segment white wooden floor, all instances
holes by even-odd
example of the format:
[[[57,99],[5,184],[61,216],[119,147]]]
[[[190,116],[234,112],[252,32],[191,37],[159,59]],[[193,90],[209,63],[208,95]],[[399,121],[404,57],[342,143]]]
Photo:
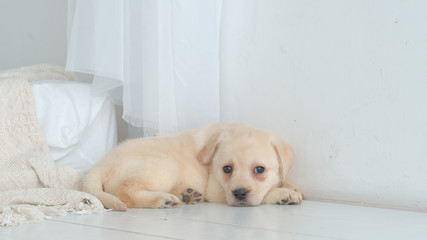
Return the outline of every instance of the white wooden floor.
[[[66,239],[93,240],[100,239],[104,240],[117,239],[123,240],[140,239],[195,239],[199,240],[208,239],[259,239],[263,240],[272,239],[366,239],[385,240],[398,239],[427,239],[427,213],[422,213],[374,208],[339,204],[308,201],[304,201],[302,205],[296,206],[286,206],[266,205],[254,207],[230,207],[225,205],[208,203],[187,206],[171,209],[132,209],[126,212],[107,212],[102,214],[88,215],[68,215],[64,217],[57,217],[34,224],[27,224],[14,227],[0,227],[0,239],[26,240],[31,239]]]

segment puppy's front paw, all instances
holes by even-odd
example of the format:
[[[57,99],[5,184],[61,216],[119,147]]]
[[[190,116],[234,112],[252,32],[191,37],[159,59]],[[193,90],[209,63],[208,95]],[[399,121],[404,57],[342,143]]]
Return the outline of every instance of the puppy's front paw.
[[[294,190],[286,188],[274,188],[268,192],[264,199],[263,204],[267,204],[291,205],[299,204],[302,202],[303,198],[303,194]]]

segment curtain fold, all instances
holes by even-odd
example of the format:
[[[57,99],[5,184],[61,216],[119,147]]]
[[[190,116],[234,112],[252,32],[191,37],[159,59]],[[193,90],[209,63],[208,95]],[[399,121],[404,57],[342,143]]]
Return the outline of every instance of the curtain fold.
[[[66,70],[94,74],[93,89],[94,93],[109,91],[116,103],[123,103],[123,119],[133,126],[143,128],[143,135],[157,135],[206,125],[220,120],[219,97],[219,38],[222,0],[182,0],[178,1],[170,0],[69,0],[68,17],[68,37]]]

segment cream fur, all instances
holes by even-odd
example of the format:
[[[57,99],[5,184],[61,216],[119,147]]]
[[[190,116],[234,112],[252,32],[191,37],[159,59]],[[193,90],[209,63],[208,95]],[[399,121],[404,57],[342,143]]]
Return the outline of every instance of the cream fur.
[[[204,201],[213,202],[225,202],[230,205],[237,205],[242,206],[264,204],[299,204],[304,197],[303,193],[287,181],[287,174],[293,163],[293,150],[287,143],[268,132],[253,128],[243,123],[219,123],[169,136],[136,139],[127,141],[119,145],[104,157],[88,174],[85,180],[83,190],[99,198],[106,208],[110,208],[114,210],[125,210],[129,207],[134,208],[156,208],[173,207],[183,203],[190,204]],[[236,189],[245,189],[247,192],[237,200],[236,194]],[[254,171],[257,166],[264,167],[265,171],[259,174]],[[232,173],[224,173],[224,166],[232,166]]]

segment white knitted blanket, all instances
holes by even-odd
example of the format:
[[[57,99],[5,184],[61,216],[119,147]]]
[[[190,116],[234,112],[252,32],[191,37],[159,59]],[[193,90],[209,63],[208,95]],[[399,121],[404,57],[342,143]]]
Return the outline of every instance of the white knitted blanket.
[[[103,207],[100,201],[92,195],[78,191],[82,182],[77,171],[70,167],[56,167],[50,155],[49,150],[39,126],[35,111],[35,103],[29,81],[45,79],[54,79],[75,80],[75,78],[60,67],[49,65],[39,65],[0,72],[0,226],[7,226],[30,222],[36,222],[53,215],[61,215],[67,212],[82,213],[90,213],[103,211]]]

